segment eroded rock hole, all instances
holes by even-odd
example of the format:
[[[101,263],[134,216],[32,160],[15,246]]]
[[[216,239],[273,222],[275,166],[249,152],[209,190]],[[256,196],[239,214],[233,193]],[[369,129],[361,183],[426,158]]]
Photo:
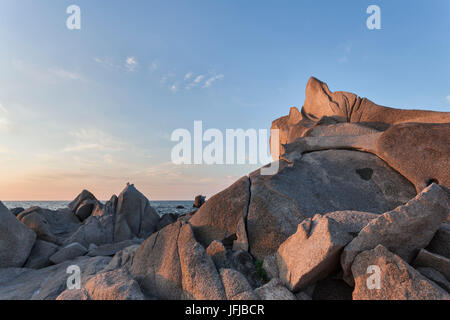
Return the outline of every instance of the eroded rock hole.
[[[373,174],[373,169],[369,168],[364,168],[360,169],[356,169],[356,172],[361,178],[362,179],[367,181],[371,179]]]

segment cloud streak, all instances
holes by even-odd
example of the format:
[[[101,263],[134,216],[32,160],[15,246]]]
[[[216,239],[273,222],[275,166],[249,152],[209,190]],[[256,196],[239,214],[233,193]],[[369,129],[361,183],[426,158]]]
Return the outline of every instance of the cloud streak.
[[[133,72],[137,68],[138,64],[138,63],[135,57],[134,56],[130,56],[126,58],[125,62],[125,66],[128,71]]]
[[[218,74],[220,75],[215,75],[211,77],[207,80],[206,81],[202,87],[203,88],[209,88],[215,81],[220,80],[224,78],[224,75],[222,74]]]
[[[89,150],[108,152],[120,151],[123,150],[124,144],[121,140],[98,129],[87,129],[83,128],[69,134],[75,138],[75,143],[66,147],[61,151],[66,152],[79,152]]]

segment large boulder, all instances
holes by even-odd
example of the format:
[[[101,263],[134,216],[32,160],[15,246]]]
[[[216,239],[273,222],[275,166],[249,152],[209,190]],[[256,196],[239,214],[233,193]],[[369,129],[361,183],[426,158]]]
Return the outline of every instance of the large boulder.
[[[119,269],[113,271],[103,272],[91,277],[82,288],[69,290],[68,288],[58,296],[55,300],[144,300],[145,298],[140,289],[137,283],[129,274],[125,269]]]
[[[105,267],[104,271],[109,271],[116,270],[120,268],[124,268],[128,270],[130,268],[135,255],[140,246],[141,245],[132,245],[116,253],[111,260],[108,265],[108,266]]]
[[[279,129],[279,147],[283,154],[283,145],[291,142],[300,137],[302,137],[312,128],[317,124],[328,124],[338,122],[345,122],[356,123],[378,129],[384,130],[392,125],[410,122],[435,123],[446,123],[450,122],[450,113],[446,112],[437,112],[421,110],[404,110],[380,106],[365,98],[362,98],[352,93],[340,91],[334,92],[330,91],[327,84],[311,76],[307,84],[305,92],[305,100],[301,112],[295,107],[291,108],[289,115],[275,120],[272,124],[272,129]]]
[[[422,267],[432,268],[444,275],[446,279],[450,281],[450,259],[430,252],[424,249],[422,249],[414,260],[412,264],[415,268]]]
[[[398,255],[408,263],[415,257],[420,249],[426,247],[429,243],[442,222],[446,219],[449,212],[447,193],[436,184],[432,184],[420,194],[406,204],[384,214],[373,220],[365,227],[361,231],[358,236],[351,241],[345,248],[341,257],[341,264],[344,271],[344,276],[347,282],[352,283],[352,279],[350,275],[350,269],[354,259],[358,253],[375,248],[377,245],[381,244],[392,252]]]
[[[214,263],[203,247],[195,240],[191,225],[185,224],[181,227],[178,239],[178,247],[182,278],[182,285],[185,299],[208,300],[222,300],[226,299],[225,291]]]
[[[93,211],[96,206],[100,206],[101,208],[101,202],[100,204],[97,200],[87,199],[82,202],[77,208],[75,212],[75,215],[81,220],[79,221],[83,221],[86,219],[91,215]]]
[[[190,224],[179,222],[175,222],[149,237],[137,251],[129,269],[131,273],[139,283],[145,294],[161,299],[226,299],[225,292],[218,273],[213,261],[200,244],[195,240]]]
[[[355,280],[355,288],[353,294],[353,300],[449,300],[450,296],[447,292],[426,278],[398,256],[392,253],[380,244],[374,249],[365,251],[359,254],[355,259],[351,268],[353,276]],[[368,272],[370,266],[376,266],[380,270]],[[376,276],[379,276],[379,288],[377,285]]]
[[[18,219],[24,224],[36,233],[38,239],[57,244],[60,244],[60,240],[52,231],[49,223],[45,216],[38,212],[42,209],[35,207],[25,211],[18,215]]]
[[[73,201],[69,203],[68,208],[74,213],[75,213],[81,204],[88,200],[95,201],[97,201],[96,197],[90,192],[87,190],[83,190]]]
[[[30,254],[36,240],[36,234],[25,225],[18,220],[6,207],[1,201],[0,204],[0,268],[17,267],[22,267]]]
[[[227,251],[222,242],[215,240],[214,239],[206,249],[206,253],[210,256],[218,269],[225,268],[229,267],[229,262],[227,256]]]
[[[25,210],[25,209],[21,207],[18,207],[10,209],[10,212],[15,216],[16,216]]]
[[[135,254],[129,269],[134,278],[138,281],[143,291],[147,295],[166,300],[177,300],[182,298],[182,277],[178,251],[178,238],[181,227],[181,222],[176,222],[153,234],[139,247]]]
[[[312,77],[308,82],[306,89],[305,101],[301,113],[295,108],[291,108],[289,115],[276,120],[272,124],[272,129],[279,129],[279,148],[282,152],[278,155],[272,150],[274,160],[288,151],[286,145],[295,144],[296,140],[308,140],[308,137],[326,137],[326,139],[313,139],[306,143],[314,142],[314,147],[309,146],[309,152],[326,149],[347,149],[360,150],[373,153],[385,161],[396,170],[411,181],[419,192],[434,181],[447,188],[450,188],[450,172],[448,168],[448,159],[450,155],[450,143],[449,139],[450,123],[450,113],[419,110],[403,110],[379,106],[369,100],[348,92],[331,92],[326,84]]]
[[[427,248],[428,251],[444,256],[450,259],[450,224],[448,223],[443,223],[438,230],[430,243]]]
[[[58,244],[62,242],[79,228],[81,224],[78,218],[69,209],[53,210],[46,209],[34,206],[24,211],[17,215],[17,218],[36,232],[38,239]]]
[[[329,150],[309,153],[290,165],[281,160],[279,172],[273,176],[261,175],[259,170],[250,175],[251,185],[251,194],[249,210],[247,218],[247,233],[251,253],[258,259],[262,260],[268,255],[276,251],[281,244],[296,231],[298,224],[306,218],[313,217],[316,213],[323,214],[340,210],[351,210],[369,212],[380,214],[393,209],[409,200],[416,194],[413,185],[377,157],[367,153],[343,150]]]
[[[221,241],[226,238],[235,235],[238,239],[238,226],[246,221],[247,214],[250,195],[250,182],[248,177],[242,177],[231,186],[210,198],[194,215],[190,220],[197,239],[206,247],[214,240]],[[241,236],[241,239],[246,238],[246,234]]]
[[[41,240],[36,240],[35,244],[28,259],[23,268],[29,268],[40,269],[48,266],[52,264],[50,257],[60,248],[56,244],[48,242]]]
[[[280,280],[275,278],[268,283],[254,290],[257,297],[261,300],[297,300],[296,296],[285,287]]]
[[[195,208],[199,208],[205,203],[206,197],[201,195],[197,195],[194,200],[194,201],[193,207]]]
[[[88,251],[87,255],[90,256],[113,256],[118,252],[123,250],[128,247],[135,245],[140,244],[144,241],[142,240],[137,239],[135,240],[127,240],[120,242],[108,244],[106,244],[99,246],[95,246]]]
[[[415,269],[418,271],[427,278],[431,280],[444,289],[448,292],[450,292],[450,281],[448,281],[446,277],[438,271],[432,268],[426,267],[419,267]]]
[[[446,188],[450,189],[450,172],[449,168],[450,150],[450,118],[448,123],[409,123],[393,126],[384,132],[378,140],[376,148],[376,154],[399,172],[415,185],[418,192],[427,187],[430,183],[435,182]]]
[[[329,277],[317,282],[313,287],[311,296],[312,300],[352,300],[352,294],[353,288],[349,286],[346,282],[341,279],[334,277]]]
[[[82,256],[87,253],[87,249],[80,244],[75,242],[75,243],[70,244],[60,249],[49,258],[50,261],[55,264],[59,264],[60,263],[68,260],[72,260],[80,256]]]
[[[311,219],[305,219],[298,227],[297,232],[286,240],[279,248],[276,256],[280,279],[291,291],[296,292],[328,276],[338,268],[339,264],[340,253],[344,246],[352,240],[353,236],[334,220],[325,216],[318,215]]]
[[[157,228],[160,218],[157,212],[150,204],[149,200],[131,184],[127,184],[126,188],[122,192],[119,196],[118,199],[115,217],[114,232],[114,241],[118,242],[134,238],[146,238],[154,232]]]
[[[87,218],[79,228],[72,234],[64,240],[64,244],[69,244],[74,242],[78,242],[87,248],[92,244],[99,246],[106,244],[112,243],[113,241],[114,215],[106,215],[95,216],[93,215]]]
[[[96,257],[92,258],[84,257],[80,257],[74,260],[64,262],[60,264],[47,267],[39,270],[33,269],[24,269],[12,268],[0,269],[0,300],[55,300],[63,291],[67,289],[67,280],[70,275],[67,271],[69,266],[75,265],[79,267],[81,272],[80,277],[82,286],[88,281],[90,277],[98,273],[108,264],[111,259],[110,257]]]
[[[220,273],[221,279],[225,289],[227,300],[258,300],[258,297],[254,293],[252,288],[243,274],[235,270],[231,269],[220,269]]]

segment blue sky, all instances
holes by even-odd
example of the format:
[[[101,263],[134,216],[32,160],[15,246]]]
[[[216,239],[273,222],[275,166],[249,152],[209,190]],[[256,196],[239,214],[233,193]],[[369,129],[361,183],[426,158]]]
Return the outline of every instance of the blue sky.
[[[257,128],[270,128],[271,121],[288,113],[290,106],[302,106],[307,78],[314,76],[328,83],[330,89],[350,91],[385,106],[450,111],[450,2],[446,0],[424,1],[241,1],[234,0],[162,1],[107,1],[93,0],[63,1],[3,0],[0,4],[0,157],[0,199],[5,200],[48,200],[71,199],[83,188],[88,188],[103,200],[120,191],[127,181],[134,182],[151,200],[190,199],[197,194],[213,195],[256,167],[251,165],[174,167],[170,162],[170,152],[175,143],[169,141],[172,130],[179,128],[192,129],[194,120],[202,120],[205,128]],[[366,29],[366,9],[371,3],[381,7],[382,30]],[[81,7],[81,30],[68,30],[66,9],[71,3]]]

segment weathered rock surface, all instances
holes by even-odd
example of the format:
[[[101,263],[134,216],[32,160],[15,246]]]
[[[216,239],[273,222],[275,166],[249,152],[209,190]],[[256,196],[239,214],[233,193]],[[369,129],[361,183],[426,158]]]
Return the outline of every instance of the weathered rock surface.
[[[428,251],[444,256],[450,259],[450,225],[449,223],[445,223],[440,226],[434,237],[430,243],[427,248]]]
[[[357,211],[337,211],[331,212],[326,214],[325,216],[335,221],[339,226],[342,230],[346,232],[356,236],[363,228],[369,224],[369,222],[379,217],[379,215],[374,213]]]
[[[70,244],[62,248],[52,255],[49,259],[52,263],[57,264],[68,260],[72,260],[87,253],[87,249],[80,244],[76,242],[71,244]]]
[[[18,208],[14,208],[10,210],[13,215],[16,216],[20,213],[24,211],[25,209],[21,207],[16,207]]]
[[[122,268],[129,270],[130,267],[137,250],[139,249],[140,245],[132,245],[116,253],[113,257],[109,263],[105,268],[104,271],[110,271]]]
[[[118,242],[134,238],[146,238],[155,231],[159,222],[159,216],[154,208],[150,204],[149,200],[131,184],[128,184],[119,196],[118,199],[115,218],[114,231],[114,241]]]
[[[352,300],[352,294],[353,288],[349,286],[346,282],[341,279],[330,277],[323,280],[319,281],[315,284],[311,294],[312,300]]]
[[[450,283],[443,274],[442,274],[438,271],[432,268],[426,267],[419,267],[415,269],[418,271],[427,278],[431,280],[444,289],[449,293],[450,293]]]
[[[308,130],[314,127],[315,124],[334,124],[338,122],[356,123],[377,129],[385,130],[392,125],[411,122],[422,123],[445,123],[450,122],[450,113],[446,112],[439,112],[415,110],[404,110],[385,107],[376,104],[365,98],[361,98],[352,93],[339,91],[337,92],[331,92],[326,84],[315,78],[311,77],[308,82],[305,94],[305,100],[301,112],[296,108],[291,108],[289,115],[275,120],[272,124],[272,129],[279,129],[281,155],[283,152],[283,145],[292,142],[299,137],[303,137]]]
[[[182,274],[179,260],[178,245],[178,238],[181,227],[180,221],[166,227],[160,231],[151,235],[139,248],[134,256],[130,269],[131,274],[138,282],[144,293],[149,296],[153,296],[159,299],[172,300],[177,300],[182,298]]]
[[[450,259],[433,253],[431,253],[424,249],[422,249],[414,260],[412,264],[415,268],[421,267],[425,267],[432,268],[438,271],[445,276],[447,280],[450,280]]]
[[[78,229],[67,238],[64,240],[64,244],[68,244],[72,243],[77,242],[81,244],[86,247],[89,247],[90,244],[94,244],[98,246],[111,243],[113,242],[114,215],[105,215],[97,216],[91,215],[93,216],[88,217]]]
[[[263,285],[264,281],[261,277],[256,268],[256,262],[254,258],[251,254],[246,251],[238,250],[239,251],[234,251],[228,256],[228,260],[232,268],[238,271],[244,275],[250,284],[254,288],[259,287]]]
[[[306,218],[313,217],[316,213],[323,214],[340,210],[351,210],[369,212],[380,214],[393,209],[409,200],[416,194],[413,185],[393,170],[377,157],[366,153],[343,150],[329,150],[306,154],[291,166],[281,161],[278,174],[271,176],[261,176],[258,170],[250,175],[251,183],[251,197],[247,221],[247,231],[251,253],[258,259],[262,260],[267,255],[276,251],[281,243],[296,231],[298,224]],[[370,170],[370,176],[363,175],[360,170]]]
[[[83,190],[70,204],[69,202],[68,208],[74,213],[76,212],[80,205],[84,202],[88,200],[93,201],[97,201],[96,197],[90,192],[87,190]]]
[[[220,241],[237,233],[239,223],[246,219],[250,194],[250,183],[248,177],[242,177],[230,187],[210,198],[194,215],[189,221],[192,226],[196,236],[200,243],[206,247],[214,240]]]
[[[197,195],[194,200],[194,201],[193,207],[195,208],[199,208],[205,203],[206,197],[201,195]]]
[[[225,289],[227,300],[243,300],[244,296],[246,300],[258,300],[258,296],[255,295],[252,288],[243,274],[235,270],[231,269],[221,269],[220,272],[221,279]]]
[[[81,289],[73,289],[71,290],[67,289],[58,296],[56,300],[144,300],[145,298],[140,289],[136,281],[132,279],[128,272],[123,269],[118,269],[118,270],[100,273],[90,278]]]
[[[36,240],[36,241],[31,251],[31,253],[26,262],[23,268],[27,268],[40,269],[46,267],[52,264],[50,257],[57,251],[59,247],[52,243],[41,240]]]
[[[449,300],[450,296],[447,292],[426,278],[396,255],[392,253],[380,244],[374,249],[362,252],[355,259],[351,269],[355,280],[355,288],[353,295],[353,300]],[[367,284],[373,282],[368,278],[375,275],[366,272],[368,267],[376,265],[380,268],[380,284],[379,289],[373,288],[371,290]]]
[[[161,299],[226,299],[225,292],[218,273],[213,261],[202,246],[196,241],[190,225],[185,223],[176,222],[149,237],[136,252],[130,270],[131,274],[136,278],[145,294]]]
[[[277,253],[274,253],[274,254],[266,256],[263,261],[263,266],[262,266],[267,275],[270,279],[277,278],[279,278],[279,272],[277,264]]]
[[[225,268],[227,268],[229,263],[228,262],[226,249],[222,243],[214,239],[206,249],[206,253],[211,257],[214,263],[218,269]]]
[[[59,245],[65,238],[69,236],[79,228],[81,224],[78,218],[68,209],[56,210],[57,211],[45,209],[38,207],[32,207],[18,214],[17,218],[36,232],[38,239],[54,243]]]
[[[219,275],[213,261],[202,246],[195,240],[191,225],[185,224],[181,227],[178,239],[178,247],[182,278],[182,286],[184,290],[184,298],[206,300],[222,300],[226,299],[225,292]]]
[[[79,221],[83,221],[89,217],[92,213],[94,209],[97,205],[102,205],[96,200],[87,199],[80,203],[75,212],[74,212],[76,216],[81,220]]]
[[[14,268],[0,269],[0,300],[55,300],[63,291],[67,289],[67,280],[70,275],[67,272],[67,268],[71,265],[76,265],[80,267],[82,285],[93,275],[97,274],[107,265],[111,258],[109,257],[97,257],[91,258],[85,257],[81,257],[71,261],[67,261],[57,265],[47,267],[39,270],[33,269],[22,269]]]
[[[292,108],[289,115],[276,120],[272,124],[272,129],[279,129],[280,156],[288,150],[286,144],[294,144],[304,152],[338,148],[361,150],[375,154],[408,179],[415,185],[417,192],[422,191],[432,180],[449,189],[450,184],[450,174],[448,160],[450,156],[450,112],[442,112],[393,109],[377,105],[366,99],[362,99],[354,94],[346,92],[331,92],[326,84],[312,77],[308,83],[306,90],[306,97],[301,113],[296,108]],[[363,127],[369,127],[379,130],[387,130],[379,134]],[[311,139],[307,137],[326,137],[326,139]],[[343,125],[338,122],[351,124]],[[279,157],[273,153],[274,158]]]
[[[426,247],[443,221],[445,221],[449,211],[448,200],[446,192],[436,184],[432,184],[420,194],[406,204],[386,213],[371,221],[345,248],[341,257],[341,264],[344,271],[345,280],[351,284],[350,269],[354,259],[359,252],[375,248],[379,244],[383,245],[389,250],[398,255],[408,263],[411,262],[420,249]]]
[[[450,189],[450,118],[448,123],[433,124],[427,123],[410,123],[393,126],[384,132],[378,140],[376,148],[376,154],[399,172],[415,185],[418,192],[427,187],[430,183],[435,182],[446,188]]]
[[[351,234],[343,229],[336,221],[326,216],[317,215],[312,219],[305,219],[298,227],[297,232],[286,240],[278,249],[276,259],[281,281],[293,292],[297,292],[311,284],[323,279],[338,269],[340,254],[345,245],[350,242],[353,238]]]
[[[157,231],[158,231],[171,224],[175,222],[178,218],[179,217],[175,214],[170,214],[164,214],[160,219],[157,227]]]
[[[29,228],[36,233],[38,239],[50,242],[57,244],[60,244],[60,240],[54,235],[52,231],[49,223],[45,217],[39,212],[41,208],[35,207],[30,210],[27,210],[18,215],[18,219]]]
[[[140,244],[144,241],[140,239],[135,239],[133,240],[127,240],[120,242],[102,245],[101,246],[97,246],[89,250],[87,254],[89,256],[112,256],[128,247],[135,245]]]
[[[254,292],[258,296],[260,300],[297,300],[296,296],[291,292],[283,285],[279,279],[272,279],[270,282],[261,287],[257,288]]]
[[[34,245],[36,238],[36,234],[25,225],[16,219],[16,218],[0,201],[0,268],[17,267],[22,267],[26,261]]]

